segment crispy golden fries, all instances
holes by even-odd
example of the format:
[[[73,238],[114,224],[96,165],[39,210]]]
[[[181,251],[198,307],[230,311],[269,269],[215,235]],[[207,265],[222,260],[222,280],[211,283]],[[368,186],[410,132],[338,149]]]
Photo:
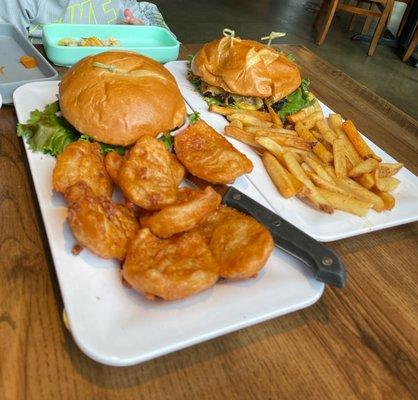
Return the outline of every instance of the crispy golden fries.
[[[318,175],[314,172],[310,171],[305,171],[307,175],[318,188],[322,188],[330,191],[347,195],[347,192],[338,186],[332,181],[331,182],[325,179]]]
[[[323,140],[322,136],[320,132],[314,129],[311,129],[310,131],[313,136],[314,136],[316,140],[320,141]]]
[[[265,121],[258,118],[252,115],[244,113],[236,113],[232,114],[226,116],[229,121],[235,120],[240,120],[244,125],[248,125],[257,126],[263,128],[268,128],[273,126],[272,122]]]
[[[307,152],[312,150],[312,144],[299,137],[289,136],[267,131],[257,131],[254,137],[268,137],[273,140],[279,144],[283,146],[292,147],[303,150]]]
[[[351,177],[355,177],[375,171],[379,166],[379,162],[375,159],[374,158],[370,158],[361,162],[355,166],[349,171],[348,176]]]
[[[230,123],[225,129],[225,134],[255,148],[262,158],[263,164],[272,181],[284,198],[296,197],[319,210],[332,214],[335,209],[348,212],[362,217],[372,208],[376,211],[391,210],[395,205],[395,198],[389,192],[396,189],[400,181],[393,177],[402,167],[402,163],[382,163],[380,159],[367,145],[350,119],[344,122],[339,114],[332,114],[325,118],[317,100],[313,105],[287,117],[287,121],[284,128],[275,111],[267,105],[268,112],[227,109],[227,107],[211,106],[210,110],[226,116]]]
[[[318,121],[317,121],[315,125],[318,130],[321,134],[324,140],[326,141],[332,146],[334,140],[337,139],[337,135],[331,130],[327,122],[327,120],[323,119]]]
[[[305,126],[298,122],[295,126],[296,131],[300,137],[304,138],[305,140],[314,144],[313,151],[323,162],[328,163],[332,162],[333,158],[333,154],[328,151],[312,134]]]
[[[242,122],[236,119],[234,120],[232,120],[229,125],[232,126],[242,129],[243,129],[244,126]]]
[[[297,122],[303,125],[306,129],[311,129],[315,126],[316,122],[323,119],[324,117],[322,111],[315,111],[307,117],[301,121]]]
[[[271,118],[270,114],[262,111],[250,110],[246,110],[230,108],[216,105],[210,105],[209,107],[209,111],[217,113],[226,116],[239,113],[250,115],[262,120],[266,121],[271,122]]]
[[[233,138],[247,144],[256,148],[260,148],[261,147],[257,142],[254,135],[242,129],[235,126],[231,126],[231,124],[227,126],[226,126],[224,131],[225,135]]]
[[[271,127],[269,128],[261,128],[257,126],[245,126],[244,129],[249,132],[251,133],[255,133],[261,130],[264,132],[269,132],[283,134],[289,136],[297,136],[297,132],[293,130],[288,129]]]
[[[364,174],[359,176],[355,178],[356,182],[357,182],[367,189],[371,189],[375,184],[375,182],[374,175],[370,173],[366,173]]]
[[[303,160],[310,166],[315,173],[323,179],[330,182],[334,182],[332,178],[327,172],[321,163],[316,160],[311,154],[306,154],[308,155],[303,156]]]
[[[265,168],[272,180],[275,185],[283,197],[288,198],[295,196],[298,192],[296,188],[293,185],[292,180],[289,173],[280,163],[276,157],[267,151],[263,153],[262,160]]]
[[[333,209],[326,199],[319,193],[317,189],[299,164],[294,156],[291,152],[285,152],[283,156],[285,162],[288,170],[300,181],[311,191],[306,196],[313,204],[316,208],[327,213],[332,213]]]
[[[374,158],[379,161],[382,159],[376,155],[370,148],[366,143],[357,130],[354,124],[351,120],[348,120],[342,123],[342,127],[348,138],[362,158]]]
[[[351,163],[353,167],[362,161],[362,159],[350,141],[342,128],[342,120],[341,115],[337,114],[331,114],[328,118],[328,122],[330,127],[334,132],[338,138],[342,139],[344,142],[345,150],[348,159]]]
[[[380,163],[379,166],[378,171],[378,175],[380,178],[392,176],[396,174],[403,166],[403,164],[401,163]]]
[[[383,200],[384,204],[384,209],[387,210],[391,210],[395,205],[395,200],[394,196],[389,193],[380,191],[376,188],[373,188],[373,192],[379,196]]]
[[[276,125],[278,126],[282,126],[283,125],[281,120],[277,114],[272,107],[268,105],[267,107],[269,115],[270,115],[271,121],[272,122]]]
[[[337,185],[348,192],[354,197],[362,201],[368,202],[373,204],[373,210],[380,212],[384,210],[384,204],[382,199],[378,196],[365,188],[359,184],[355,181],[349,178],[336,179]]]
[[[318,188],[319,193],[330,203],[333,208],[353,214],[357,215],[361,217],[365,216],[373,204],[365,202],[343,194],[327,190],[323,188]]]
[[[294,114],[288,116],[287,119],[290,122],[295,123],[303,120],[311,114],[315,112],[315,108],[314,106],[310,106],[305,108]]]
[[[375,185],[377,189],[383,192],[390,192],[396,189],[398,186],[400,182],[397,178],[391,177],[387,177],[381,178],[376,176],[377,174],[375,176],[375,181],[376,179]]]
[[[335,173],[337,177],[338,178],[342,178],[346,176],[347,174],[347,169],[346,156],[345,152],[344,143],[342,139],[335,139],[333,145],[334,163]]]

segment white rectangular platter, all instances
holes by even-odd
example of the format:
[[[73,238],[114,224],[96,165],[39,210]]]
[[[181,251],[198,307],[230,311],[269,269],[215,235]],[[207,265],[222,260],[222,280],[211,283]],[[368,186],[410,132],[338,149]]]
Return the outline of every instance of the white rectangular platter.
[[[252,172],[246,176],[268,203],[273,211],[315,239],[321,241],[333,241],[403,224],[418,220],[418,178],[404,167],[396,176],[402,182],[393,194],[396,199],[396,206],[390,211],[379,213],[372,210],[363,218],[340,211],[330,215],[317,211],[295,198],[284,199],[275,187],[263,166],[261,159],[251,147],[234,139],[226,137],[230,142],[253,162],[254,168]],[[210,112],[204,98],[187,79],[187,61],[174,61],[166,64],[166,66],[176,79],[185,100],[193,110],[199,112],[201,117],[221,134],[228,122],[223,116]],[[374,152],[382,158],[384,162],[396,162],[393,158],[365,137],[365,139]],[[322,103],[321,104],[325,117],[334,112]]]
[[[66,221],[66,208],[63,198],[52,190],[52,172],[55,162],[53,157],[31,152],[25,143],[27,156],[63,299],[73,337],[82,351],[94,360],[108,365],[125,366],[136,364],[263,321],[309,306],[318,300],[322,294],[325,285],[314,280],[299,261],[276,249],[257,278],[238,282],[220,282],[209,290],[184,300],[171,302],[151,301],[122,285],[118,262],[100,259],[84,249],[77,257],[70,252],[75,243]],[[14,92],[14,102],[19,122],[25,123],[33,109],[43,109],[45,105],[56,100],[58,81],[26,84]],[[236,181],[234,186],[262,204],[269,205],[245,176]]]

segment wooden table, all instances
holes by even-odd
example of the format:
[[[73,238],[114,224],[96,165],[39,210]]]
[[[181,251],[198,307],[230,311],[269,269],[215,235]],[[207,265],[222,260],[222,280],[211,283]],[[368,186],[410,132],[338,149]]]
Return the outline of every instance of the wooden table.
[[[77,347],[62,322],[61,315],[63,307],[51,258],[21,140],[15,136],[16,115],[13,108],[5,106],[0,111],[0,397],[4,400],[33,399],[120,399],[348,399],[357,398],[380,399],[413,399],[418,393],[417,325],[418,321],[417,287],[418,277],[418,257],[417,224],[412,224],[335,242],[328,245],[340,254],[349,271],[348,285],[343,291],[327,288],[321,300],[310,308],[242,330],[134,367],[117,368],[100,365],[86,357]],[[284,50],[294,54],[305,76],[311,77],[313,90],[319,98],[346,117],[354,119],[362,132],[413,172],[417,174],[417,122],[399,110],[301,46],[283,46]],[[184,45],[181,56],[196,52],[199,46]]]

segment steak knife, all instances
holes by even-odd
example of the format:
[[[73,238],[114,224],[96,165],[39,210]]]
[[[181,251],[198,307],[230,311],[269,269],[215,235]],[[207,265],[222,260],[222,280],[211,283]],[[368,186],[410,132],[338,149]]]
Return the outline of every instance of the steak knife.
[[[325,246],[279,216],[232,186],[218,184],[214,185],[188,174],[187,179],[199,188],[203,188],[209,185],[222,196],[222,203],[228,206],[244,213],[254,218],[269,229],[272,235],[275,245],[279,248],[303,262],[313,272],[315,279],[335,287],[341,288],[345,286],[346,280],[346,271],[344,265],[336,254]]]

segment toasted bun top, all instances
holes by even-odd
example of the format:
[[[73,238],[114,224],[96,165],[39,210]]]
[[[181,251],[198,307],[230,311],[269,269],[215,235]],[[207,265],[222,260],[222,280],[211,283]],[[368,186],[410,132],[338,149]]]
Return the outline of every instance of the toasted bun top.
[[[171,130],[183,124],[186,116],[185,104],[173,76],[161,65],[156,61],[132,52],[120,51],[110,51],[87,57],[81,60],[68,71],[61,81],[59,90],[61,111],[64,117],[80,132],[88,135],[99,141],[110,144],[125,146],[135,143],[137,139],[143,135],[157,135],[158,133]]]
[[[284,55],[272,48],[255,41],[245,40],[235,37],[224,37],[205,44],[195,56],[192,63],[192,72],[210,85],[220,87],[226,91],[244,96],[251,96],[263,98],[271,97],[274,102],[278,101],[298,88],[302,82],[298,67]]]

